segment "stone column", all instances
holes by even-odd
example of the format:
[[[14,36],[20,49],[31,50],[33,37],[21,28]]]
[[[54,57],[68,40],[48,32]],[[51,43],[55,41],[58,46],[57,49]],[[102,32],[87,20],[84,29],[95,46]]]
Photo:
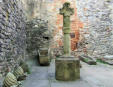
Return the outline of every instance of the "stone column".
[[[68,55],[68,57],[71,53],[71,46],[70,33],[71,29],[70,31],[70,16],[74,14],[74,9],[72,8],[70,8],[70,3],[66,2],[63,6],[64,7],[60,9],[60,14],[63,15],[63,26],[64,40],[64,55]]]

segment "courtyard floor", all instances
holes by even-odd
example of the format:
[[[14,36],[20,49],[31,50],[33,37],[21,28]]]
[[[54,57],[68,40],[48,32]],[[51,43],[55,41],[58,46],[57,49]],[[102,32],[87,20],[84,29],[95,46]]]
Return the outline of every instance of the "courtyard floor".
[[[111,66],[104,64],[98,63],[98,65],[88,65],[85,63],[81,62],[82,66],[81,71],[81,76],[80,80],[67,82],[59,81],[55,80],[55,62],[56,61],[52,60],[51,65],[47,67],[44,67],[33,65],[32,69],[32,73],[27,77],[26,82],[25,80],[23,86],[26,87],[113,87],[113,66]]]

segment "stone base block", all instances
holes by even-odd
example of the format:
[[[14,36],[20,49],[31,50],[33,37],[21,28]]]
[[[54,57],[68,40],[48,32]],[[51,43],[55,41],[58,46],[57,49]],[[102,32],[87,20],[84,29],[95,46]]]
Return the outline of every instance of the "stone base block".
[[[55,73],[56,77],[56,80],[67,81],[71,81],[75,80],[80,79],[80,63],[79,59],[77,59],[73,57],[61,57],[55,60],[55,62],[56,66],[55,64],[56,69]]]

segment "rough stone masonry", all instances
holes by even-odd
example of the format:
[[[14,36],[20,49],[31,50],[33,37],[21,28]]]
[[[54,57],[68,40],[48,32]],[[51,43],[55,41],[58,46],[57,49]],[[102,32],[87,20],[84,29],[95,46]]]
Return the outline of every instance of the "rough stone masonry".
[[[20,0],[2,0],[0,3],[0,74],[6,74],[3,72],[8,72],[9,70],[13,70],[13,68],[17,65],[18,65],[19,60],[23,58],[24,58],[26,46],[26,38],[25,23],[25,19],[24,14],[22,8],[22,2],[21,4]]]
[[[82,36],[80,43],[83,43],[78,47],[82,49],[85,48],[85,50],[88,54],[92,56],[92,55],[97,57],[101,57],[107,55],[113,55],[113,0],[76,0],[77,6],[78,15],[80,19],[84,24],[84,29],[81,29],[80,34],[81,38]],[[84,46],[81,46],[83,45],[84,43]]]
[[[29,5],[30,4],[37,3],[36,6],[35,5],[32,5],[36,7],[31,9],[32,10],[34,11],[30,12],[33,14],[31,16],[30,14],[27,16],[32,17],[40,17],[40,14],[43,14],[41,18],[49,20],[49,26],[53,28],[55,32],[54,35],[54,40],[55,44],[57,42],[61,45],[62,45],[62,41],[60,39],[62,36],[62,16],[59,15],[59,10],[57,9],[61,8],[62,4],[67,1],[70,1],[68,2],[72,3],[72,7],[75,8],[75,14],[71,21],[72,21],[72,32],[75,33],[75,38],[72,38],[72,48],[77,48],[77,50],[82,50],[82,54],[85,51],[92,56],[92,55],[94,56],[101,57],[105,55],[112,55],[113,53],[113,15],[113,0],[42,0],[42,3],[41,0],[22,0],[27,8],[28,11],[30,8]],[[37,5],[40,4],[41,8],[38,6]],[[26,4],[27,4],[29,6],[27,7]],[[50,25],[53,25],[53,27],[51,26]],[[46,14],[47,16],[44,15]],[[29,2],[29,4],[28,3]]]

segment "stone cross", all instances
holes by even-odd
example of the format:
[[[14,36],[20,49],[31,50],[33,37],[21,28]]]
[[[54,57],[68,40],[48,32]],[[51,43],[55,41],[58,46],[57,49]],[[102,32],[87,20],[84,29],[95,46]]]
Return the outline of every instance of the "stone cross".
[[[64,55],[69,56],[71,53],[71,45],[70,32],[71,31],[70,28],[70,16],[74,14],[74,9],[72,8],[70,8],[70,3],[69,2],[65,2],[63,5],[63,8],[60,9],[60,14],[63,15],[63,26],[64,40]]]

